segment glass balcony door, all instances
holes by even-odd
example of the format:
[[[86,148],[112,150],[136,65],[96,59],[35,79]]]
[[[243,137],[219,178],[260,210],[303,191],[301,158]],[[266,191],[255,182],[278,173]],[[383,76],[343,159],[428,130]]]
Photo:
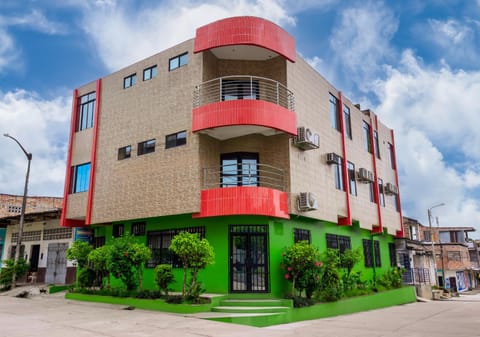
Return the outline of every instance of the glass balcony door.
[[[252,153],[239,152],[235,153],[221,154],[221,187],[247,186],[259,186],[258,161],[258,153]]]

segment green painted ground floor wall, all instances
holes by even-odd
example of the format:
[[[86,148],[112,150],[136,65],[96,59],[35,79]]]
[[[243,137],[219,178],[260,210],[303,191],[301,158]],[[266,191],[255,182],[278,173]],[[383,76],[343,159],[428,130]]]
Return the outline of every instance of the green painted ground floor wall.
[[[205,226],[205,237],[215,249],[215,264],[209,266],[204,270],[200,272],[200,279],[207,293],[230,293],[230,264],[229,231],[230,225],[264,225],[268,227],[267,244],[268,268],[268,293],[273,296],[282,297],[287,293],[289,286],[280,267],[283,250],[294,243],[294,229],[300,229],[309,230],[311,235],[311,243],[323,253],[327,248],[326,233],[350,237],[352,249],[360,248],[363,252],[363,239],[375,240],[379,242],[381,257],[381,267],[365,267],[363,260],[355,268],[361,272],[363,280],[371,280],[380,276],[391,268],[389,248],[389,244],[394,242],[393,236],[386,234],[372,236],[370,231],[362,229],[357,225],[351,226],[337,226],[336,224],[302,217],[293,217],[289,220],[277,219],[260,216],[234,216],[199,219],[193,219],[191,214],[179,215],[145,219],[138,219],[115,223],[113,225],[123,224],[125,233],[131,233],[132,223],[146,222],[145,235],[137,236],[139,242],[147,243],[148,232]],[[96,237],[105,237],[107,245],[112,238],[112,225],[108,226],[92,226]],[[152,268],[146,268],[144,274],[143,287],[147,289],[155,289],[154,273]],[[182,269],[176,267],[174,271],[176,283],[171,287],[175,290],[181,290]]]

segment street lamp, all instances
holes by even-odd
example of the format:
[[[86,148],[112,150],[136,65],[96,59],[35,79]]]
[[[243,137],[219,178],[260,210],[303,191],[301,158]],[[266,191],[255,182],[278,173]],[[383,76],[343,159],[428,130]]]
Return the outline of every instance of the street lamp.
[[[28,186],[29,177],[31,160],[32,158],[32,154],[27,152],[20,142],[15,138],[11,136],[7,133],[5,133],[4,136],[9,138],[16,142],[27,157],[28,163],[25,182],[24,188],[24,192],[22,201],[22,205],[19,224],[19,230],[17,243],[15,253],[14,261],[15,265],[18,262],[20,253],[20,249],[22,241],[24,222],[24,218],[26,206]],[[12,278],[12,288],[15,288],[16,284],[16,278],[15,267]]]
[[[431,211],[432,209],[438,207],[446,205],[442,202],[443,203],[436,204],[428,208],[428,213],[427,211],[428,216],[429,226],[431,239],[432,253],[434,265],[434,270],[435,284],[438,284],[436,257],[435,250],[433,235],[432,224],[431,218],[432,216]]]

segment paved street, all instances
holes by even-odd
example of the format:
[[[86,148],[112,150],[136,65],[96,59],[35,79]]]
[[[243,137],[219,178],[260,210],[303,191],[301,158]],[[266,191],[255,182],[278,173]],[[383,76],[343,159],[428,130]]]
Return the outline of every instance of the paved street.
[[[0,337],[26,337],[45,336],[54,337],[77,336],[81,337],[102,336],[122,337],[133,336],[176,336],[180,337],[203,336],[246,336],[250,337],[261,336],[317,336],[340,337],[385,336],[420,337],[433,336],[437,337],[450,336],[462,337],[480,336],[480,295],[465,295],[450,301],[418,303],[339,317],[261,328],[214,322],[172,314],[168,314],[138,310],[122,310],[123,306],[119,306],[72,301],[63,299],[61,294],[35,296],[29,299],[23,299],[7,296],[0,296]]]

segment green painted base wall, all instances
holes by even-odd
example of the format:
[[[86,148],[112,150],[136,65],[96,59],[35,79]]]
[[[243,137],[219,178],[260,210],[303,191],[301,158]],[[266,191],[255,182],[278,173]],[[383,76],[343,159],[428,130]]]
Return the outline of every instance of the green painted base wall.
[[[276,219],[260,216],[236,216],[199,219],[193,219],[191,214],[180,215],[120,222],[124,224],[126,233],[131,233],[131,222],[146,221],[146,232],[153,231],[199,226],[205,226],[205,237],[215,249],[215,264],[200,272],[199,276],[207,293],[216,293],[225,294],[229,293],[229,225],[268,225],[269,231],[268,245],[269,257],[269,293],[275,297],[285,297],[289,288],[289,284],[284,278],[283,272],[280,268],[281,260],[281,254],[285,247],[292,245],[294,241],[293,233],[295,228],[306,229],[311,231],[312,244],[319,248],[322,253],[326,250],[326,233],[349,236],[351,240],[352,249],[362,247],[362,239],[373,239],[379,241],[381,254],[381,268],[365,268],[362,260],[356,269],[362,273],[362,279],[369,280],[380,276],[390,268],[390,263],[388,243],[394,242],[393,236],[386,234],[372,236],[368,230],[361,229],[357,226],[337,226],[336,224],[302,217],[293,217],[289,220]],[[153,269],[146,268],[144,273],[143,288],[148,289],[155,289]],[[112,226],[94,226],[96,236],[105,236],[107,243],[112,239]],[[181,291],[182,269],[175,269],[174,272],[176,281],[171,288],[176,291]],[[147,243],[146,236],[138,236],[139,242]],[[112,285],[119,285],[119,281],[114,281]]]

